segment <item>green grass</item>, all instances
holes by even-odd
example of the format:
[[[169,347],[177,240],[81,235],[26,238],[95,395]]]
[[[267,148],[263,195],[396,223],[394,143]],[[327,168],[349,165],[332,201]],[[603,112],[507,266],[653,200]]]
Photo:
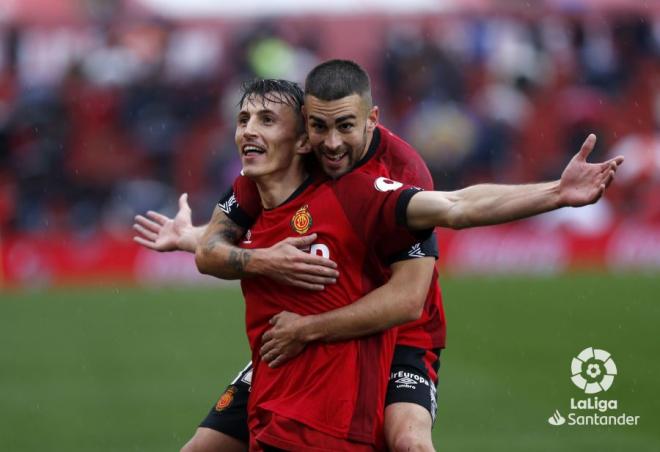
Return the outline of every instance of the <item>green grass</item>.
[[[660,321],[660,280],[651,276],[615,276],[602,274],[533,279],[449,279],[443,282],[449,326],[448,347],[443,353],[439,392],[439,416],[433,433],[437,448],[444,451],[660,451],[659,342],[656,329]],[[152,451],[177,450],[187,439],[228,382],[247,361],[248,354],[243,327],[243,311],[238,289],[224,288],[148,290],[122,287],[0,294],[0,451]],[[556,408],[566,416],[570,397],[581,397],[568,378],[571,358],[588,345],[610,351],[620,371],[611,389],[599,397],[619,400],[619,411],[642,416],[638,427],[552,427],[546,421]]]

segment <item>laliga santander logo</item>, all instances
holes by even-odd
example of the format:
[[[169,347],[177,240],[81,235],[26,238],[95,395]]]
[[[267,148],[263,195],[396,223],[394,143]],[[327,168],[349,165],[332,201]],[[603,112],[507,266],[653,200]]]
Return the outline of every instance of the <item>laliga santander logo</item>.
[[[610,388],[617,373],[617,368],[610,354],[604,350],[588,347],[579,353],[571,362],[571,379],[573,383],[587,394],[594,394],[602,391],[606,391]]]
[[[570,426],[634,426],[639,425],[640,416],[618,411],[620,406],[617,399],[606,399],[596,396],[591,396],[583,399],[570,397],[570,412],[564,417],[557,409],[547,421],[550,425],[557,426],[565,425]],[[615,377],[618,373],[617,368],[609,352],[599,349],[588,347],[580,352],[571,362],[571,380],[578,388],[588,394],[594,394],[609,390],[613,383]]]

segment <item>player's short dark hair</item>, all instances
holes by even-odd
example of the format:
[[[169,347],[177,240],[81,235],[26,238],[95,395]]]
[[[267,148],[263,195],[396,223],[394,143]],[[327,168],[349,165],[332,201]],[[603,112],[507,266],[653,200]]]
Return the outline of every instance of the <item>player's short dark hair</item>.
[[[333,59],[320,64],[313,68],[306,78],[305,85],[305,95],[311,95],[323,101],[331,101],[340,99],[355,94],[363,97],[370,106],[372,101],[370,80],[366,71],[358,64],[353,61],[345,60]]]
[[[298,117],[298,132],[305,132],[304,119],[302,115],[302,107],[304,103],[304,93],[300,86],[296,83],[291,81],[279,79],[254,79],[246,82],[241,85],[241,97],[238,106],[243,106],[244,102],[256,97],[261,98],[262,102],[270,101],[269,102],[285,104],[291,107]]]

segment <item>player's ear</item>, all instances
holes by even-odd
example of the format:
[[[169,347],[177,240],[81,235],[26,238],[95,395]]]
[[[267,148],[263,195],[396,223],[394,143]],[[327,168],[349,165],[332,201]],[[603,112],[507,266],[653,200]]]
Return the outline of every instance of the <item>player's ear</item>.
[[[378,124],[379,114],[379,110],[378,106],[374,105],[375,106],[372,106],[369,112],[367,119],[367,132],[372,133]]]
[[[296,142],[295,146],[297,155],[298,154],[306,154],[310,152],[311,152],[311,146],[309,142],[308,136],[306,133],[302,133]]]

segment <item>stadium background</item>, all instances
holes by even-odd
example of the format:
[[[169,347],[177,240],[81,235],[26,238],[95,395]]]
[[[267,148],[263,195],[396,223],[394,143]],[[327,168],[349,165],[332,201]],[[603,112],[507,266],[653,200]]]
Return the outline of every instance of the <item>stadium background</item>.
[[[591,208],[564,210],[510,226],[442,234],[440,264],[449,322],[448,349],[443,353],[439,419],[433,434],[440,451],[522,450],[660,450],[657,327],[660,315],[660,2],[611,0],[462,1],[358,2],[224,2],[148,0],[5,0],[0,3],[0,413],[0,450],[177,450],[247,357],[238,287],[197,275],[190,255],[151,253],[131,243],[132,215],[153,209],[173,214],[179,192],[188,192],[197,224],[206,220],[217,198],[239,170],[233,143],[233,114],[238,83],[254,75],[299,80],[318,62],[331,57],[354,58],[370,71],[383,123],[416,146],[431,168],[438,188],[449,189],[483,181],[518,183],[555,178],[589,131],[599,135],[594,160],[622,153],[627,159],[605,199]],[[610,351],[620,372],[604,398],[617,398],[621,412],[642,416],[638,427],[552,427],[546,421],[556,408],[565,415],[570,397],[581,397],[569,378],[570,359],[588,345]]]

